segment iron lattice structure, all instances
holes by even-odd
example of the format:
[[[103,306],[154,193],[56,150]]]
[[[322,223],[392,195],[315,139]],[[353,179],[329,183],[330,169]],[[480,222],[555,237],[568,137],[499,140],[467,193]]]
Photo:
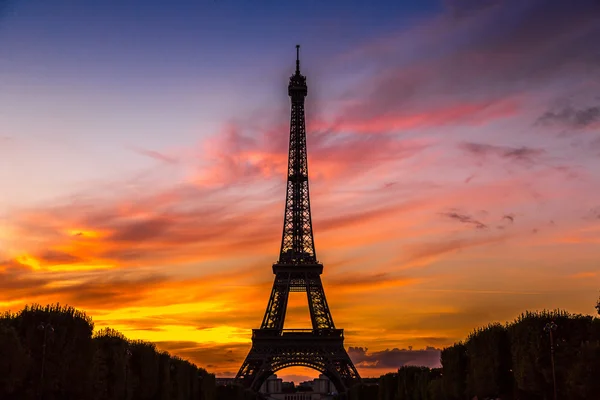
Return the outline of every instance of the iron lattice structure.
[[[324,267],[317,261],[313,235],[310,205],[304,103],[307,92],[306,77],[300,74],[299,46],[297,46],[296,73],[291,76],[288,88],[291,104],[290,136],[286,199],[283,232],[279,260],[272,266],[275,277],[271,294],[260,329],[253,329],[252,347],[235,379],[244,386],[257,392],[268,377],[281,369],[293,366],[306,366],[317,370],[329,377],[340,393],[361,380],[343,345],[344,335],[342,329],[336,329],[328,306],[320,276]],[[290,292],[307,292],[312,329],[284,329],[285,316]]]

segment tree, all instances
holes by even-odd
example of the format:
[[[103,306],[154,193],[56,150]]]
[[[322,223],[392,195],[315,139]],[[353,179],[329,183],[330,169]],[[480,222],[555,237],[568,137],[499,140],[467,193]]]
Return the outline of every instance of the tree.
[[[159,355],[154,344],[138,340],[129,342],[129,347],[131,355],[128,365],[128,382],[132,388],[132,392],[136,394],[135,398],[144,399],[153,399],[157,396],[159,380]]]
[[[91,387],[90,382],[93,353],[92,333],[94,324],[91,319],[83,312],[70,307],[57,304],[43,306],[36,304],[26,307],[14,316],[11,323],[18,335],[23,346],[30,355],[32,361],[26,384],[27,389],[43,396],[44,400],[71,399],[82,399],[87,398]],[[29,393],[20,397],[24,399],[30,398],[31,394]]]
[[[395,400],[397,394],[398,388],[398,373],[389,373],[380,377],[379,384],[378,400]]]
[[[8,399],[12,396],[16,396],[16,393],[22,385],[26,376],[29,364],[29,359],[25,350],[22,345],[14,328],[0,322],[0,394],[4,394]]]
[[[582,344],[589,341],[592,336],[594,321],[592,316],[574,315],[558,310],[553,312],[546,311],[533,313],[529,312],[521,315],[509,328],[514,377],[518,388],[522,395],[530,399],[552,398],[553,384],[551,361],[551,344],[549,336],[544,330],[544,326],[551,321],[555,322],[558,328],[553,334],[555,354],[554,354],[558,394],[560,398],[568,398],[568,389],[565,383],[570,370],[579,356],[579,350]]]
[[[205,400],[215,400],[216,396],[216,379],[214,374],[211,374],[202,368],[199,368],[198,372],[200,383],[200,399]]]
[[[505,397],[511,394],[513,386],[511,365],[510,344],[508,333],[505,327],[499,324],[492,324],[477,330],[470,335],[466,344],[467,353],[469,360],[468,366],[467,387],[469,398],[476,395],[483,398],[490,397]]]
[[[441,354],[442,372],[442,383],[443,391],[448,400],[461,400],[465,398],[466,392],[467,371],[468,361],[466,346],[461,342],[447,348],[443,349]]]
[[[349,400],[373,400],[378,398],[379,388],[377,384],[367,384],[363,383],[363,384],[356,385],[350,388],[348,392],[348,396]]]
[[[92,382],[93,392],[91,398],[95,400],[112,399],[121,399],[126,398],[127,385],[126,380],[129,344],[126,338],[114,329],[106,328],[95,334],[93,340],[95,349],[92,370]]]
[[[568,391],[571,399],[583,400],[595,398],[600,392],[600,381],[597,376],[600,376],[600,342],[589,342],[582,345],[579,350],[577,359],[569,370],[568,377]]]

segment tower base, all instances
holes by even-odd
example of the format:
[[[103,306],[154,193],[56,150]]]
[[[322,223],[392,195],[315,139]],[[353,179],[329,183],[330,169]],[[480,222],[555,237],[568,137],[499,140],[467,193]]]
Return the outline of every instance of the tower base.
[[[306,329],[291,329],[287,330],[265,329],[254,329],[252,337],[252,347],[236,377],[236,381],[243,386],[257,392],[268,377],[282,369],[294,366],[302,366],[312,368],[327,376],[335,386],[338,392],[344,393],[353,385],[360,382],[360,377],[348,355],[343,345],[343,329],[318,330]]]

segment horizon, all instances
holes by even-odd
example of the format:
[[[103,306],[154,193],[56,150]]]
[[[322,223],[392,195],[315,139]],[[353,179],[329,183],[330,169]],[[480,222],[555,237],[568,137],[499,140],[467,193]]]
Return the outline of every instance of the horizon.
[[[309,84],[306,102],[308,164],[316,255],[324,266],[323,283],[335,324],[345,330],[345,346],[362,377],[375,377],[413,363],[430,367],[439,365],[439,349],[465,339],[477,326],[511,321],[526,310],[559,309],[591,315],[598,296],[600,245],[600,160],[600,51],[587,45],[600,33],[600,7],[592,1],[533,0],[528,2],[456,1],[383,2],[379,5],[308,1],[304,8],[267,2],[217,1],[202,3],[181,0],[172,8],[158,1],[83,3],[12,0],[0,7],[0,182],[6,190],[0,200],[0,312],[36,302],[69,304],[88,313],[98,328],[112,327],[131,339],[146,340],[221,377],[234,377],[251,345],[251,329],[259,327],[269,296],[283,228],[290,106],[286,85],[295,68],[295,44],[300,44],[301,69]],[[305,295],[291,292],[285,328],[302,328],[311,326]],[[296,366],[277,373],[286,381],[312,380],[319,372]]]

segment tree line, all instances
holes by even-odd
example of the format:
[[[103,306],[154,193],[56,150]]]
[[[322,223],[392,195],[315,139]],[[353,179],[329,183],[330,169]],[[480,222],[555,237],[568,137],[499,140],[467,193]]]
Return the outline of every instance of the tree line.
[[[0,399],[7,400],[253,400],[262,398],[236,385],[217,386],[214,375],[181,358],[157,350],[154,344],[142,341],[129,340],[113,329],[106,328],[94,333],[94,323],[86,314],[71,307],[56,305],[31,305],[16,313],[0,314]],[[365,379],[363,384],[353,387],[345,397],[349,400],[460,400],[495,398],[506,400],[551,400],[555,391],[561,400],[588,400],[596,397],[600,390],[600,318],[557,311],[525,312],[511,323],[490,325],[475,330],[463,341],[446,348],[441,353],[441,368],[405,366],[378,379]]]
[[[143,400],[199,400],[216,399],[215,376],[183,359],[157,350],[154,344],[142,341],[129,340],[113,329],[106,328],[94,333],[94,323],[86,314],[71,307],[56,305],[31,305],[16,313],[5,313],[0,316],[0,398],[4,400]]]
[[[599,397],[600,389],[600,318],[587,315],[575,315],[562,311],[543,311],[539,312],[525,312],[510,324],[491,324],[473,331],[464,342],[460,342],[444,349],[441,354],[441,368],[431,369],[423,367],[404,366],[395,373],[390,373],[381,377],[376,384],[364,384],[350,389],[349,400],[470,400],[476,397],[481,399],[526,400],[550,400],[554,398],[554,390],[560,400],[587,400]],[[600,301],[596,307],[600,314]]]

